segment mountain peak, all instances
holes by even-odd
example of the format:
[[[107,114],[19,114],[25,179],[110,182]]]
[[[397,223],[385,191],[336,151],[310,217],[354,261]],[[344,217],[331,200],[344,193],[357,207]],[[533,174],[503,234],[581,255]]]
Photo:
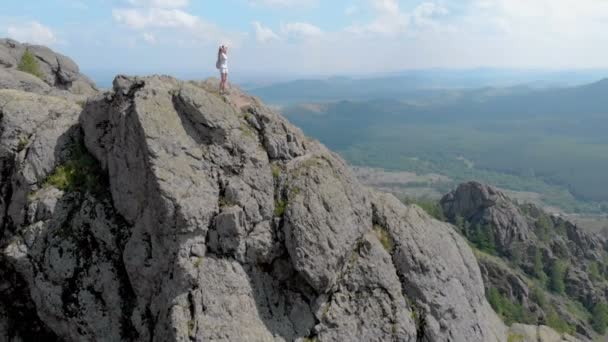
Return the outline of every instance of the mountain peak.
[[[394,197],[362,187],[343,160],[256,99],[234,88],[227,97],[217,94],[217,81],[186,82],[167,76],[132,77],[117,76],[111,91],[90,96],[83,107],[71,98],[0,89],[0,118],[3,129],[0,138],[0,285],[0,335],[31,340],[30,326],[49,340],[178,341],[356,341],[390,340],[407,341],[507,341],[507,329],[486,301],[481,274],[472,250],[451,225],[434,220],[418,207],[406,206]]]

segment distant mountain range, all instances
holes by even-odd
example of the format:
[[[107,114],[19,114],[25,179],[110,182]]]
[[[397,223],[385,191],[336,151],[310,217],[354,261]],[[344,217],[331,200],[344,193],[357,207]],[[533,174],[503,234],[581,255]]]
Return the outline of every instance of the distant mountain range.
[[[256,87],[250,84],[247,87],[249,91],[269,102],[277,104],[291,104],[301,102],[355,99],[361,100],[377,98],[405,98],[413,100],[428,97],[442,96],[451,93],[447,90],[464,89],[474,89],[492,87],[508,88],[509,87],[539,89],[574,86],[592,82],[608,75],[608,71],[600,70],[566,71],[538,71],[491,69],[463,70],[438,70],[429,70],[407,71],[388,74],[357,78],[349,77],[336,77],[324,79],[303,79]]]

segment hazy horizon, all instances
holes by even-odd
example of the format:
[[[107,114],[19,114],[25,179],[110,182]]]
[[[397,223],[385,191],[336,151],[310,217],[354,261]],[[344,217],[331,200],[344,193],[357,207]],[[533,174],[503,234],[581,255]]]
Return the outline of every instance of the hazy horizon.
[[[480,67],[478,68],[437,68],[407,69],[372,73],[342,73],[338,74],[324,73],[280,73],[276,74],[252,71],[245,71],[231,74],[231,81],[238,84],[261,86],[279,83],[306,80],[329,80],[343,78],[357,80],[398,77],[413,75],[429,77],[451,77],[463,80],[484,79],[482,86],[494,86],[499,87],[524,85],[536,82],[554,82],[553,86],[576,86],[596,82],[608,77],[608,69],[592,69],[582,68],[578,69],[502,68]],[[105,88],[110,87],[113,79],[117,74],[139,75],[166,74],[182,79],[204,79],[218,76],[216,71],[155,69],[114,69],[92,68],[80,68],[88,76],[99,86]],[[465,85],[459,88],[470,88]]]

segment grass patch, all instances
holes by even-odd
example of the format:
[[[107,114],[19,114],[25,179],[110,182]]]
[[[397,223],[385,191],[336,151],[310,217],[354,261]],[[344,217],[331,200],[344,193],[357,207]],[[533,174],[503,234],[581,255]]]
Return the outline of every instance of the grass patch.
[[[274,213],[276,217],[282,217],[284,214],[287,206],[287,202],[285,200],[279,199],[280,200],[275,200],[275,206]]]
[[[520,334],[514,333],[509,333],[508,340],[506,341],[511,342],[524,342],[526,337]]]
[[[290,192],[290,196],[294,197],[299,195],[301,193],[301,189],[299,187],[295,187],[293,188],[292,188]]]
[[[410,308],[411,312],[411,317],[414,322],[416,329],[417,341],[425,340],[425,332],[427,323],[426,322],[426,315],[414,302],[410,302],[406,297],[406,299],[409,303]]]
[[[299,166],[301,168],[310,168],[322,166],[324,158],[315,156],[310,158],[309,158],[301,163]]]
[[[444,214],[443,209],[440,204],[439,201],[427,199],[405,197],[402,201],[404,204],[409,205],[415,204],[424,210],[428,214],[434,218],[438,220],[446,222],[447,220]]]
[[[275,180],[278,180],[281,174],[281,170],[280,166],[274,163],[270,165],[272,166],[271,167],[272,175]]]
[[[196,257],[193,263],[193,266],[194,264],[195,268],[198,268],[202,265],[203,259],[204,261],[203,257]]]
[[[188,325],[188,329],[190,337],[192,335],[193,335],[194,330],[195,326],[195,324],[194,320],[189,320]]]
[[[219,199],[218,203],[220,208],[228,207],[236,205],[236,203],[232,203],[234,202],[228,200],[225,196],[221,196]]]
[[[251,127],[249,127],[246,123],[242,122],[241,121],[240,127],[240,131],[246,136],[252,138],[256,138],[256,135]]]
[[[21,135],[23,136],[20,136],[18,141],[17,150],[19,152],[25,149],[25,148],[29,142],[29,141],[28,137]]]
[[[381,243],[384,248],[388,253],[392,253],[394,249],[394,241],[392,237],[386,228],[383,227],[375,224],[373,230],[376,236]]]
[[[20,71],[28,73],[37,77],[43,80],[43,73],[41,72],[39,64],[35,56],[27,49],[21,58],[17,68]]]
[[[44,187],[52,186],[64,191],[73,192],[88,192],[98,194],[108,188],[105,186],[105,180],[101,172],[101,167],[97,161],[90,155],[82,143],[76,143],[70,147],[70,159],[63,164],[57,167],[47,178],[44,183]]]

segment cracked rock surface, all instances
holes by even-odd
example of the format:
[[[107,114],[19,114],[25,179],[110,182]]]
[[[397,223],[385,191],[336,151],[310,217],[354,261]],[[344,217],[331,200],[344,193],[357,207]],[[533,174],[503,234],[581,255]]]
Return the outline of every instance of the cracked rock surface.
[[[0,341],[85,341],[454,341],[487,342],[508,340],[506,328],[486,302],[479,268],[468,245],[449,225],[435,221],[418,208],[405,206],[392,196],[374,192],[361,186],[344,161],[254,98],[234,89],[229,97],[218,96],[215,82],[184,82],[165,76],[139,77],[117,76],[112,91],[90,97],[83,109],[68,99],[13,90],[0,90]],[[0,59],[13,61],[1,53]]]

